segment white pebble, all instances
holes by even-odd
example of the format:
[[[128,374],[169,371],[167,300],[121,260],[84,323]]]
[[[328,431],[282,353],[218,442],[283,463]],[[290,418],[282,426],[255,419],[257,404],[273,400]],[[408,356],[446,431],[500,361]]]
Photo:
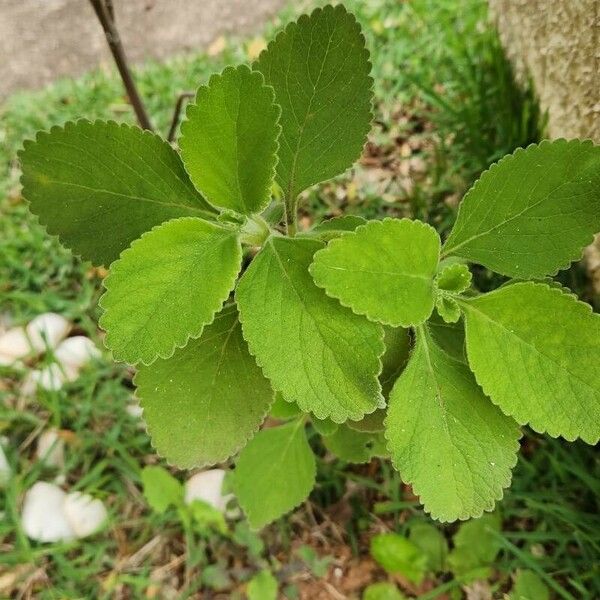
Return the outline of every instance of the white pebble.
[[[18,360],[30,354],[32,350],[26,333],[24,327],[17,327],[10,329],[0,336],[0,365],[7,366],[12,364]]]
[[[24,531],[29,538],[42,542],[49,542],[68,541],[74,539],[75,534],[64,512],[64,504],[66,497],[66,493],[56,485],[45,482],[37,482],[26,492],[22,510],[22,526]]]
[[[4,487],[8,481],[10,477],[12,472],[4,451],[2,445],[0,445],[0,488]]]
[[[128,403],[125,409],[128,414],[133,418],[137,419],[141,418],[143,413],[143,409],[138,402],[133,401]]]
[[[63,367],[67,371],[77,371],[87,364],[92,359],[100,358],[101,354],[99,350],[93,342],[88,338],[84,336],[74,336],[64,340],[59,344],[54,353],[55,358]]]
[[[38,352],[42,352],[49,347],[52,349],[56,348],[60,341],[67,336],[71,328],[71,323],[62,316],[55,313],[44,313],[34,318],[27,326],[25,330],[33,348]]]
[[[51,429],[44,432],[38,437],[37,444],[36,453],[38,460],[43,461],[46,465],[61,468],[64,466],[64,441],[55,429]]]
[[[48,366],[40,370],[31,370],[24,379],[21,391],[24,396],[32,396],[39,387],[49,391],[56,391],[62,388],[63,384],[68,380],[70,380],[60,367],[57,363]]]
[[[185,484],[185,503],[190,504],[195,500],[200,500],[209,504],[221,512],[225,512],[228,501],[233,496],[230,494],[223,496],[222,493],[223,482],[226,472],[221,469],[213,469],[197,473],[190,478]]]
[[[107,519],[107,511],[102,501],[91,496],[80,492],[74,492],[67,495],[64,504],[64,513],[69,523],[77,538],[82,538],[90,535],[98,531]]]

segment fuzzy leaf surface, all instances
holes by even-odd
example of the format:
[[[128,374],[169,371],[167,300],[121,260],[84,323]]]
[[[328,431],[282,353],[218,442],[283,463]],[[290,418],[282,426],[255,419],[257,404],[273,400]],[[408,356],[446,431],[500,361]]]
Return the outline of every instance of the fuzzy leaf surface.
[[[259,364],[276,389],[289,401],[295,401],[304,412],[311,412],[319,419],[330,418],[339,424],[350,418],[356,420],[384,405],[381,388],[377,378],[381,368],[380,357],[384,351],[382,327],[343,308],[314,284],[308,272],[315,251],[324,247],[321,242],[304,238],[271,237],[241,278],[236,291],[236,298],[240,312],[244,336]]]
[[[104,283],[106,291],[99,301],[105,312],[99,322],[107,332],[105,343],[112,351],[114,358],[132,364],[138,363],[149,364],[158,357],[169,358],[176,347],[183,347],[190,337],[199,337],[205,324],[210,323],[229,295],[241,266],[242,253],[237,233],[231,229],[195,218],[186,217],[170,221],[145,234],[131,245],[111,267],[110,273]]]
[[[440,242],[438,234],[432,227],[423,223],[406,219],[385,219],[381,221],[372,221],[353,232],[331,241],[326,248],[316,254],[310,270],[316,284],[326,290],[327,294],[335,298],[358,314],[365,315],[371,320],[394,326],[420,325],[430,316],[434,305],[434,278],[439,260]]]
[[[540,283],[524,282],[505,286],[487,294],[461,302],[466,322],[466,344],[469,363],[483,389],[501,409],[522,424],[527,424],[537,432],[547,432],[554,437],[561,436],[571,441],[579,437],[588,443],[595,444],[600,436],[600,316],[593,313],[589,305],[580,302],[572,295]]]
[[[98,121],[93,123],[82,120],[38,134],[35,141],[26,141],[19,155],[21,161],[23,193],[33,212],[52,235],[57,235],[62,243],[74,252],[97,265],[108,265],[118,258],[119,254],[144,233],[167,220],[183,216],[210,218],[216,214],[192,185],[175,150],[157,135],[128,125]]]
[[[267,83],[275,89],[276,102],[282,107],[280,123],[282,127],[277,172],[277,181],[288,199],[295,199],[299,193],[314,184],[331,178],[345,171],[360,155],[371,123],[372,81],[370,74],[371,66],[360,26],[342,5],[318,8],[309,16],[305,15],[282,31],[260,56],[254,68],[263,73]]]
[[[179,468],[194,468],[223,462],[238,451],[257,430],[270,408],[274,395],[270,385],[249,353],[241,332],[236,307],[230,304],[216,316],[212,324],[206,326],[200,338],[191,340],[184,348],[176,350],[172,357],[155,361],[152,365],[140,367],[135,379],[144,412],[143,416],[157,452]]]
[[[234,480],[235,494],[248,518],[250,525],[255,529],[260,528],[292,510],[307,498],[315,483],[316,469],[315,458],[307,440],[303,422],[299,420],[276,427],[261,430],[241,452],[237,461]]]
[[[265,85],[263,76],[258,72],[252,72],[245,64],[236,68],[227,67],[222,74],[212,76],[208,85],[199,87],[195,102],[187,107],[187,120],[182,123],[180,145],[183,161],[192,181],[212,205],[244,214],[258,213],[268,204],[277,160],[277,140],[280,130],[278,123],[280,109],[274,102],[273,89]]]
[[[486,510],[491,510],[510,482],[511,470],[515,463],[520,434],[519,427],[511,418],[506,416],[485,396],[467,367],[453,358],[436,345],[427,331],[420,328],[416,345],[408,364],[391,392],[386,423],[386,436],[393,463],[406,483],[410,483],[431,516],[441,521],[451,521],[479,516]]]
[[[481,264],[501,274],[521,278],[538,278],[555,273],[581,257],[582,250],[600,229],[600,146],[594,146],[591,141],[558,140],[551,142],[547,141],[518,150],[491,166],[474,185],[462,201],[455,225],[444,247],[444,255],[456,255]]]

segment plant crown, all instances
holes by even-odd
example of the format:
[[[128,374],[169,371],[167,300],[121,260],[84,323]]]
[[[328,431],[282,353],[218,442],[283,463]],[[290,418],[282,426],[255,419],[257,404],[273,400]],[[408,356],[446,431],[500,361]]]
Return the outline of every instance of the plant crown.
[[[97,265],[109,266],[100,321],[114,358],[137,366],[136,385],[154,447],[171,463],[182,468],[209,466],[237,456],[233,480],[236,494],[252,526],[261,527],[302,503],[314,487],[316,468],[306,426],[310,422],[329,450],[350,463],[388,456],[434,518],[444,521],[476,517],[492,509],[511,480],[523,424],[538,432],[594,444],[600,437],[600,316],[549,278],[578,258],[600,227],[600,148],[587,141],[546,141],[514,152],[490,167],[466,194],[449,237],[443,243],[435,229],[421,221],[388,218],[374,221],[349,216],[323,221],[307,231],[296,232],[297,196],[310,186],[344,172],[359,156],[370,128],[372,100],[369,54],[357,20],[340,5],[320,8],[288,25],[251,66],[228,67],[199,89],[182,126],[178,152],[155,134],[112,122],[76,121],[38,134],[20,153],[24,194],[41,223],[75,253]],[[473,287],[468,263],[477,263],[511,279],[497,290],[481,294]],[[268,415],[279,425],[259,429]],[[280,201],[285,209],[285,224],[278,223]]]

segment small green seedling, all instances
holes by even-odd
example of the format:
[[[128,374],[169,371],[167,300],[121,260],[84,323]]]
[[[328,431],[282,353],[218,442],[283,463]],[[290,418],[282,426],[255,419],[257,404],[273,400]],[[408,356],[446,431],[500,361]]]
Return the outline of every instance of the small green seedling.
[[[508,155],[485,172],[464,198],[450,236],[443,242],[433,226],[403,218],[366,222],[358,217],[333,218],[299,233],[297,226],[297,197],[309,187],[344,172],[360,155],[373,119],[371,65],[360,26],[342,5],[319,8],[286,27],[251,66],[229,67],[200,88],[182,126],[178,152],[157,135],[118,123],[77,121],[40,134],[21,151],[24,194],[41,223],[75,253],[97,265],[109,266],[100,321],[115,359],[137,366],[136,385],[155,450],[183,469],[215,464],[236,456],[235,492],[253,527],[260,528],[305,501],[315,482],[315,457],[307,440],[306,425],[310,420],[331,451],[356,463],[387,455],[433,517],[445,521],[477,517],[492,509],[510,482],[523,424],[539,432],[594,444],[600,436],[600,317],[549,278],[578,258],[600,227],[600,148],[587,141],[546,141]],[[472,284],[469,263],[476,263],[512,279],[500,288],[480,295]],[[283,421],[279,426],[260,429],[272,409]]]
[[[176,508],[180,521],[188,533],[194,528],[206,535],[211,532],[217,532],[221,534],[227,534],[228,530],[223,514],[209,504],[200,500],[195,500],[189,504],[184,502],[184,486],[166,470],[158,466],[148,466],[143,469],[141,475],[144,496],[150,507],[156,514],[162,514],[169,508]]]

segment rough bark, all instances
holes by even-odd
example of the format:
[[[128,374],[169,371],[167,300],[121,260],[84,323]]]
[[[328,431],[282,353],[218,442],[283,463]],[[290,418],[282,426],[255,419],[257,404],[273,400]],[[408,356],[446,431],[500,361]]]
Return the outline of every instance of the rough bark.
[[[498,27],[503,44],[521,77],[531,75],[542,109],[548,111],[548,137],[591,138],[600,144],[600,0],[489,0],[492,16]]]
[[[531,77],[538,95],[542,109],[548,113],[548,137],[589,138],[600,144],[600,0],[489,0],[491,14],[497,25],[502,42],[520,77]],[[584,258],[593,289],[600,296],[600,234],[585,251]]]

